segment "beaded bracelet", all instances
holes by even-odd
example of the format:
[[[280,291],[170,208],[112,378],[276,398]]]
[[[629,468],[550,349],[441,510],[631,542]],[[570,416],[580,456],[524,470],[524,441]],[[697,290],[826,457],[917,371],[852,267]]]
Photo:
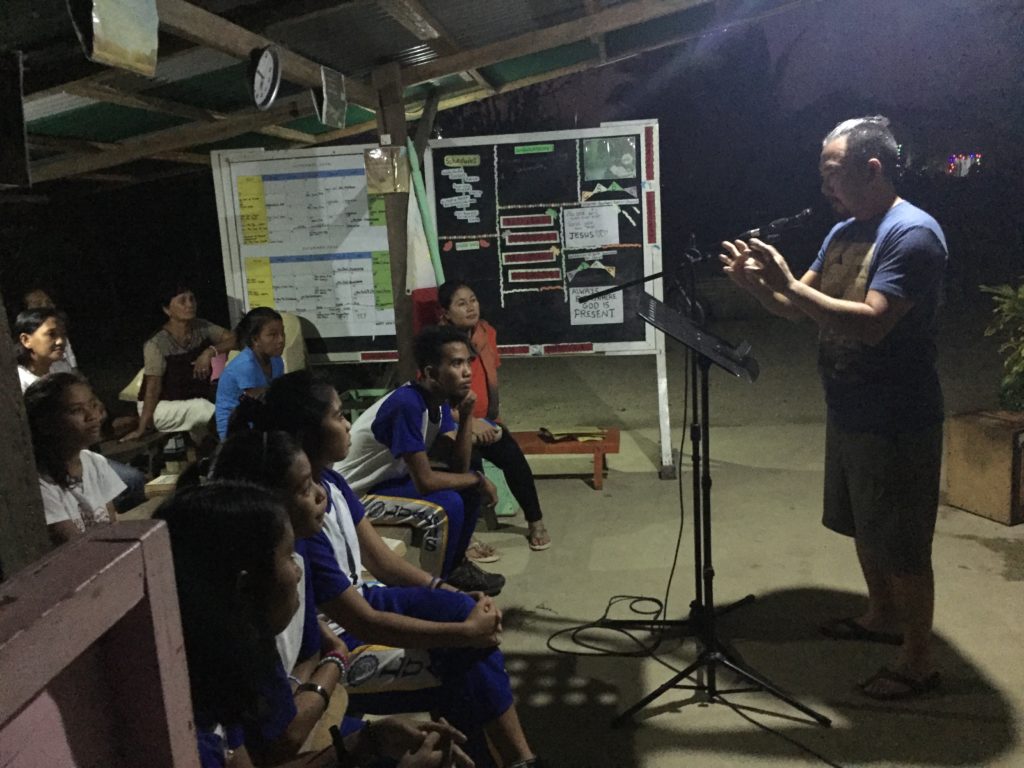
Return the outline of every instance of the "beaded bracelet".
[[[344,678],[347,674],[349,667],[349,660],[339,652],[329,652],[322,657],[316,668],[319,669],[327,664],[332,664],[338,667],[341,677]]]

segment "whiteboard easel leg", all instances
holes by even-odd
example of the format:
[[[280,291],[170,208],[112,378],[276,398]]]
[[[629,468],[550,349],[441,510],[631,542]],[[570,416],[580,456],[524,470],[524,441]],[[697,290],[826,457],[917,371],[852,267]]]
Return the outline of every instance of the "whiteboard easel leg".
[[[660,435],[661,463],[659,470],[659,479],[676,479],[676,470],[672,454],[672,441],[670,423],[669,400],[666,352],[664,334],[657,330],[655,334],[659,421]]]

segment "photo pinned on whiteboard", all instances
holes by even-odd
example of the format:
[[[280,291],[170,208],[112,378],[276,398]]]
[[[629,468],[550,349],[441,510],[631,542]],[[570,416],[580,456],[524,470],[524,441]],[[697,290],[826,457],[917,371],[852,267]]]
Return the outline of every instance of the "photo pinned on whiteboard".
[[[581,304],[579,300],[583,297],[604,289],[603,285],[569,289],[570,309],[570,325],[623,324],[623,293],[619,291]]]
[[[582,143],[584,177],[586,181],[614,179],[637,179],[636,136],[621,136],[584,139]]]

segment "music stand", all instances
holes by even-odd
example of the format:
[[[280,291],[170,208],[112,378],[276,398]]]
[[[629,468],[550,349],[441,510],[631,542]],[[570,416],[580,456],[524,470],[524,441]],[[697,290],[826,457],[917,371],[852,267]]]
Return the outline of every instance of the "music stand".
[[[723,340],[699,328],[692,321],[645,292],[637,313],[643,320],[689,348],[694,356],[691,363],[698,375],[693,380],[693,417],[691,435],[694,470],[694,494],[695,598],[691,605],[690,619],[683,621],[629,621],[634,626],[689,626],[702,649],[694,662],[612,720],[613,727],[623,724],[638,711],[672,688],[682,688],[704,693],[710,703],[724,703],[723,694],[765,691],[826,727],[831,725],[830,719],[801,703],[750,668],[732,659],[717,635],[713,589],[714,571],[712,557],[710,453],[709,444],[709,372],[713,364],[733,375],[751,382],[757,378],[759,369],[747,343],[735,348]],[[716,673],[719,666],[729,669],[753,687],[719,690]],[[699,670],[706,670],[704,682],[686,686],[680,683]],[[755,596],[749,595],[726,610],[751,602]],[[621,625],[627,622],[608,622]],[[699,487],[696,480],[699,471]]]

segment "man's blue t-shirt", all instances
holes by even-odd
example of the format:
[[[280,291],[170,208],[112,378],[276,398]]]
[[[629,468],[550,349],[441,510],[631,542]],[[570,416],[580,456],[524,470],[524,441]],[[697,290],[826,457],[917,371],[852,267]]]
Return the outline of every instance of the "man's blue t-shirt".
[[[869,289],[914,302],[911,308],[875,347],[824,329],[820,332],[818,365],[832,422],[845,431],[891,433],[921,429],[943,421],[943,401],[936,368],[936,320],[947,253],[945,238],[937,222],[929,214],[903,200],[879,217],[864,221],[850,219],[839,224],[828,234],[811,269],[821,275],[821,290],[830,296],[863,303]]]
[[[381,405],[372,421],[372,432],[377,441],[387,447],[393,457],[398,458],[405,454],[430,450],[424,434],[424,416],[431,423],[439,413],[439,425],[436,431],[427,429],[435,435],[449,433],[457,429],[448,403],[443,403],[439,411],[430,414],[423,391],[416,384],[408,384],[395,390]]]
[[[408,468],[403,457],[412,453],[429,452],[440,435],[455,432],[457,427],[447,402],[431,407],[427,394],[419,384],[411,381],[377,401],[356,420],[351,429],[351,446],[348,456],[334,466],[358,494],[366,494],[380,484],[408,477]]]

